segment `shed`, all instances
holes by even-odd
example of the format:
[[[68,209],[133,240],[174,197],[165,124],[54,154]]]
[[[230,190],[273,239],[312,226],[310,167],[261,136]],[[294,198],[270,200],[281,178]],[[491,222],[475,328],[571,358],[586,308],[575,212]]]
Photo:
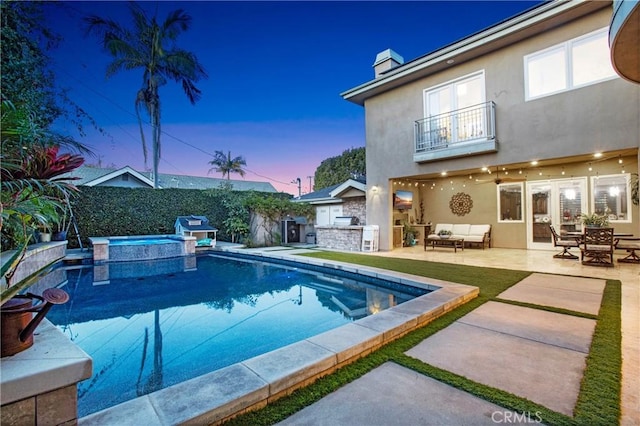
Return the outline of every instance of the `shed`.
[[[174,226],[176,235],[191,236],[196,238],[196,246],[201,247],[216,247],[216,242],[218,229],[210,225],[207,217],[191,215],[191,216],[178,216]]]

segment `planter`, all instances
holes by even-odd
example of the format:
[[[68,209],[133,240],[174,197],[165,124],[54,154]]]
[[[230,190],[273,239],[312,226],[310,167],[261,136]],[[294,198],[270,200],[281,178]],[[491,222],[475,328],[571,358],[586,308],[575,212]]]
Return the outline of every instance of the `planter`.
[[[53,234],[52,239],[54,241],[65,241],[67,238],[67,231],[60,231]]]
[[[50,242],[53,234],[45,232],[40,232],[39,235],[39,242]]]

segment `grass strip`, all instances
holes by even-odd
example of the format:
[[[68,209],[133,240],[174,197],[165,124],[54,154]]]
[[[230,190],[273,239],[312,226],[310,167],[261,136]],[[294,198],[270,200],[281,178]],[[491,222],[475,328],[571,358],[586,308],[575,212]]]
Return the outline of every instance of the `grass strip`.
[[[573,425],[573,419],[563,414],[556,412],[536,403],[503,390],[479,383],[464,377],[428,364],[404,354],[401,354],[393,359],[398,364],[458,389],[478,397],[508,410],[520,413],[524,413],[528,415],[531,423],[536,423],[536,419],[547,425]]]
[[[621,331],[621,282],[617,280],[607,280],[599,313],[599,319],[596,325],[589,354],[586,361],[586,367],[581,384],[580,392],[574,413],[577,424],[599,426],[619,424],[620,413],[622,352],[621,345],[622,338]]]
[[[492,299],[497,302],[518,306],[525,307],[550,312],[556,313],[589,319],[597,320],[599,316],[591,314],[566,309],[549,306],[511,300],[498,298]]]
[[[296,412],[317,401],[386,362],[391,361],[513,411],[539,414],[546,425],[618,425],[620,413],[621,342],[620,316],[621,298],[620,281],[612,280],[607,281],[575,412],[574,419],[528,400],[499,389],[478,383],[408,356],[404,353],[431,335],[443,329],[486,302],[492,300],[583,317],[587,314],[555,308],[502,300],[495,296],[531,274],[531,272],[460,265],[332,252],[317,252],[308,256],[381,268],[455,282],[478,286],[480,290],[479,296],[458,308],[347,366],[270,404],[265,408],[238,416],[224,424],[231,425],[271,425],[283,420]]]

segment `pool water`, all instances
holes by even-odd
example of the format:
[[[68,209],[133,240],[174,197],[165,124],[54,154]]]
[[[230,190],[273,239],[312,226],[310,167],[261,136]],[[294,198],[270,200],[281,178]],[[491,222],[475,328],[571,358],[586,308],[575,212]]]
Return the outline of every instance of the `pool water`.
[[[131,239],[127,238],[123,239],[118,239],[114,238],[109,240],[109,246],[130,245],[147,245],[170,244],[180,244],[182,241],[176,239],[162,238],[149,238]]]
[[[114,268],[108,280],[94,281],[94,266],[67,270],[67,283],[63,288],[70,294],[70,301],[63,305],[54,306],[46,317],[93,358],[93,377],[78,384],[78,416],[82,417],[94,412],[230,365],[304,339],[424,294],[428,291],[394,283],[385,289],[381,281],[363,277],[367,282],[358,282],[347,276],[329,276],[325,272],[300,269],[291,265],[281,265],[213,255],[202,255],[187,263],[174,260],[126,262],[127,269],[118,264],[102,266]]]

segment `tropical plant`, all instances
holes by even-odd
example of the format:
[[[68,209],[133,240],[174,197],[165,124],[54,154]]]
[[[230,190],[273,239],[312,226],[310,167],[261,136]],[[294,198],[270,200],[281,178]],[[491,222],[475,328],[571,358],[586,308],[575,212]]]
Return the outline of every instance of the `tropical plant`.
[[[606,227],[609,225],[608,217],[606,215],[602,215],[595,213],[590,214],[584,213],[581,216],[581,221],[585,226]]]
[[[63,120],[75,126],[80,135],[84,135],[84,123],[88,122],[102,134],[106,133],[85,110],[68,97],[66,88],[60,87],[56,84],[56,76],[51,65],[48,51],[55,49],[63,39],[44,24],[47,22],[45,8],[63,7],[60,2],[2,1],[0,6],[2,50],[0,48],[2,69],[0,76],[1,81],[3,105],[3,115],[7,112],[19,118],[23,124],[30,123],[21,130],[44,134],[49,142],[61,146],[76,145],[73,149],[88,153],[85,147],[76,143],[71,138],[51,131],[49,127],[52,123]],[[3,136],[3,156],[17,146],[7,145]],[[5,100],[11,100],[15,108],[11,111],[5,110]],[[20,148],[25,145],[16,145]]]
[[[409,221],[403,221],[403,237],[404,245],[408,247],[414,244],[414,240],[419,237],[419,231],[412,226]]]
[[[192,18],[181,9],[170,12],[164,22],[159,24],[155,16],[149,18],[140,6],[131,1],[130,8],[134,24],[131,30],[112,20],[93,15],[86,17],[85,21],[88,25],[87,32],[97,35],[102,41],[103,46],[114,59],[107,67],[106,76],[109,77],[122,70],[143,69],[143,83],[136,96],[135,105],[139,125],[145,164],[147,160],[147,147],[140,110],[144,109],[149,116],[152,132],[154,187],[158,188],[158,166],[161,155],[161,106],[159,88],[171,80],[180,83],[191,104],[195,104],[201,95],[201,91],[194,84],[202,78],[207,78],[206,72],[193,53],[177,48],[174,44],[178,36],[189,28]]]
[[[73,154],[66,154],[58,155],[59,146],[45,147],[35,144],[18,159],[8,158],[3,160],[0,169],[1,186],[2,190],[0,198],[1,203],[0,228],[3,239],[2,243],[3,249],[21,247],[28,243],[35,229],[45,229],[50,231],[55,223],[59,221],[59,212],[62,207],[61,203],[68,198],[70,194],[75,193],[78,189],[70,182],[75,179],[65,175],[81,165],[84,160],[81,156]]]
[[[245,170],[241,167],[246,165],[246,161],[242,156],[238,156],[231,158],[230,150],[226,156],[222,151],[215,151],[214,159],[207,163],[213,166],[209,171],[209,174],[213,169],[216,172],[222,173],[222,178],[226,175],[228,180],[230,180],[230,173],[236,173],[243,177],[245,176]]]
[[[640,204],[640,199],[639,195],[640,191],[640,183],[639,174],[637,173],[632,173],[631,176],[631,180],[630,184],[631,188],[631,194],[632,202],[635,206]]]

